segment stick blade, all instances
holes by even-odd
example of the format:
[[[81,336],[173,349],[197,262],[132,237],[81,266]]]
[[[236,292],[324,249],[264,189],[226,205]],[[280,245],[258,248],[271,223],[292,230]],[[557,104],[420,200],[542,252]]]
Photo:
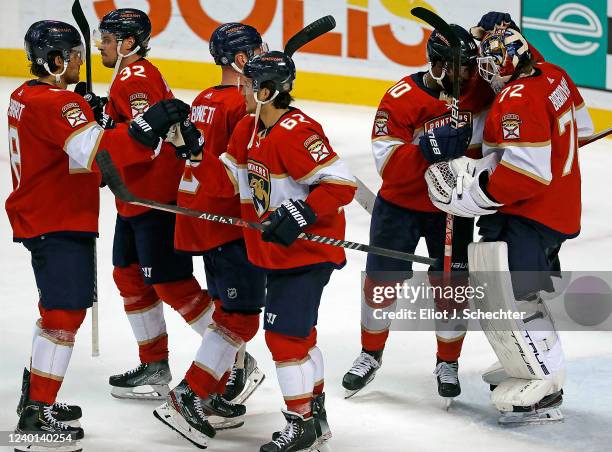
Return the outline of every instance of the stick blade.
[[[336,25],[336,21],[332,15],[328,15],[318,19],[305,27],[289,39],[286,44],[283,52],[290,57],[300,48],[309,42],[326,33],[334,29]]]
[[[442,34],[449,42],[453,46],[460,46],[460,41],[450,27],[450,25],[436,13],[423,7],[416,7],[411,9],[411,14],[427,23]]]

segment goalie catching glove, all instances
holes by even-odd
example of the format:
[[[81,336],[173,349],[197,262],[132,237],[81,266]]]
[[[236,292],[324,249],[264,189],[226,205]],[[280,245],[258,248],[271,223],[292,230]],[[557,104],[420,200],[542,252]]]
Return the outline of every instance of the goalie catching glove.
[[[431,165],[426,171],[425,175],[429,196],[433,204],[439,209],[452,215],[470,217],[493,214],[503,205],[496,202],[487,193],[485,188],[490,175],[493,171],[497,162],[495,153],[478,160],[464,157],[445,162],[441,162]]]
[[[146,146],[154,149],[158,147],[160,140],[165,138],[171,126],[177,123],[181,123],[189,117],[190,109],[189,105],[178,99],[167,99],[159,102],[150,107],[143,115],[134,119],[130,124],[128,132],[131,137]]]
[[[316,215],[312,208],[304,201],[287,199],[263,222],[265,229],[262,233],[262,237],[263,241],[277,243],[287,247],[297,239],[304,229],[316,222]]]

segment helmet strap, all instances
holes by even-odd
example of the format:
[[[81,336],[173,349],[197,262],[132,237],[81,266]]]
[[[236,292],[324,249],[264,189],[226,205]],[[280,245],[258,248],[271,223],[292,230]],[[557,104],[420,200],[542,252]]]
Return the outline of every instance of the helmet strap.
[[[435,80],[440,87],[445,88],[442,82],[447,73],[445,68],[442,69],[442,74],[438,77],[436,77],[433,73],[432,68],[433,70],[433,65],[430,61],[429,64],[428,72],[434,81]]]
[[[61,82],[61,78],[65,73],[67,69],[68,63],[68,61],[64,60],[63,65],[63,69],[59,74],[51,72],[50,70],[48,62],[44,62],[43,66],[47,72],[55,77],[55,82],[58,86]]]
[[[234,70],[240,74],[243,74],[243,70],[238,67],[235,63],[236,62],[232,62],[230,65]]]
[[[268,100],[264,101],[259,100],[257,96],[258,92],[253,91],[253,96],[257,105],[255,115],[255,123],[253,131],[247,149],[249,149],[252,147],[254,140],[258,127],[259,118],[262,106],[271,102],[278,96],[279,92],[277,89],[274,94]]]
[[[141,49],[141,45],[137,45],[132,51],[125,55],[121,53],[121,47],[124,40],[117,40],[117,59],[115,64],[113,73],[109,87],[109,94],[110,92],[110,87],[112,84],[118,73],[123,59],[133,55],[137,53]]]

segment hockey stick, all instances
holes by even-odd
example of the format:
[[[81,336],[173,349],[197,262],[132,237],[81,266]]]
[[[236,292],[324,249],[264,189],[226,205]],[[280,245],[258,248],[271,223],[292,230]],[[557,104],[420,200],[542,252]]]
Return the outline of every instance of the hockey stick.
[[[89,25],[82,8],[79,0],[75,0],[72,7],[71,12],[84,39],[85,45],[85,57],[86,75],[87,91],[92,92],[92,80],[91,57],[91,33]]]
[[[85,57],[86,79],[87,92],[92,92],[91,46],[91,34],[89,25],[82,8],[79,0],[75,0],[72,7],[71,11],[77,25],[83,37],[85,45]],[[97,281],[97,261],[96,242],[94,242],[94,288],[92,310],[92,349],[91,353],[93,358],[99,356],[99,327],[98,304]]]
[[[602,131],[583,138],[579,138],[578,143],[579,147],[581,147],[589,144],[602,138],[609,136],[612,132],[612,128],[609,128]]]
[[[284,52],[287,56],[292,57],[295,52],[301,47],[320,36],[335,28],[336,24],[334,17],[330,15],[318,19],[305,27],[289,39],[285,45]]]
[[[453,60],[453,92],[451,104],[451,126],[455,129],[459,129],[459,99],[460,93],[459,74],[460,68],[461,46],[460,41],[450,27],[448,23],[435,13],[422,7],[415,7],[410,11],[413,15],[429,24],[446,38],[452,50]],[[443,266],[444,273],[449,277],[452,265],[452,256],[453,234],[454,217],[450,214],[446,214],[445,231],[444,259]]]
[[[251,228],[261,231],[265,230],[265,226],[260,223],[247,221],[240,218],[214,214],[162,203],[137,197],[131,193],[125,185],[116,168],[108,151],[102,150],[96,156],[96,161],[106,183],[115,196],[122,201],[127,203],[201,219],[246,228]],[[308,233],[301,233],[298,238],[318,243],[366,252],[392,258],[432,265],[437,264],[437,259],[397,251],[344,240],[335,239]]]

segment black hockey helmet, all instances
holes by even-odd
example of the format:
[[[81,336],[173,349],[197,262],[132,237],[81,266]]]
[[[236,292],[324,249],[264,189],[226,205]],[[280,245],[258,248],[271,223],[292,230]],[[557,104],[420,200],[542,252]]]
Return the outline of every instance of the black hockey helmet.
[[[255,56],[246,63],[243,70],[244,75],[252,80],[254,92],[258,92],[263,82],[272,81],[276,90],[280,93],[291,91],[296,75],[296,69],[293,60],[287,55],[280,51],[270,51],[265,53]]]
[[[263,42],[260,33],[252,26],[240,23],[233,22],[224,24],[215,29],[211,36],[209,44],[210,52],[214,59],[216,65],[230,65],[234,63],[236,54],[244,51],[249,59],[254,56],[254,50],[258,48],[262,48]]]
[[[66,63],[70,60],[70,55],[73,50],[79,51],[84,56],[84,47],[79,33],[75,27],[67,23],[51,20],[44,20],[33,23],[27,31],[24,40],[24,45],[28,60],[31,62],[42,66],[49,62],[49,53],[53,51],[59,52]]]
[[[103,17],[99,25],[97,32],[101,34],[106,33],[113,34],[118,41],[131,37],[135,39],[136,45],[147,50],[152,30],[151,22],[147,14],[140,10],[132,8],[120,8],[110,12]]]
[[[434,64],[439,61],[446,62],[452,65],[452,51],[448,41],[438,30],[434,30],[428,40],[426,48],[427,56],[430,63]],[[451,29],[461,42],[461,65],[476,65],[478,56],[478,48],[473,38],[469,32],[462,27],[456,24],[450,24]]]

